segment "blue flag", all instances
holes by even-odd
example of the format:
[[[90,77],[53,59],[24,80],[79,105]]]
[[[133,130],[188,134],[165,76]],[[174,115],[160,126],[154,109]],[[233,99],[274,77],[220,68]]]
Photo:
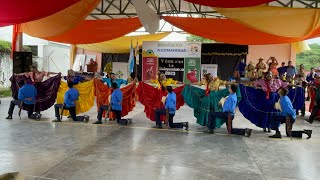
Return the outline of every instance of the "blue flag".
[[[129,77],[132,72],[133,72],[134,68],[134,63],[135,61],[134,54],[133,50],[134,51],[132,46],[132,42],[131,41],[130,54],[128,64],[129,64],[129,68],[128,68],[130,75],[129,73]]]

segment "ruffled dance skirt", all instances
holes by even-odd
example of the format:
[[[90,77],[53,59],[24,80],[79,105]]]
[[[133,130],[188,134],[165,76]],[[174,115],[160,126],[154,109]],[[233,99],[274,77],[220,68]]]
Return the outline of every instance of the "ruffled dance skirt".
[[[241,91],[242,99],[239,104],[239,109],[243,116],[257,126],[263,128],[270,128],[270,123],[273,116],[279,115],[280,111],[274,108],[275,103],[279,100],[279,96],[276,92],[271,92],[269,99],[266,99],[266,92],[260,89],[257,89],[240,84],[239,86]],[[288,96],[292,102],[294,109],[301,109],[304,104],[304,89],[300,87],[297,87],[289,90]]]
[[[197,119],[196,123],[200,125],[205,126],[207,125],[208,117],[209,112],[218,112],[222,111],[222,107],[218,105],[220,104],[219,103],[220,99],[229,95],[229,93],[228,89],[221,90],[217,91],[211,91],[209,95],[207,97],[205,92],[206,91],[202,89],[194,86],[188,85],[186,85],[182,92],[182,96],[184,97],[184,100],[188,106],[194,109],[194,115]],[[217,118],[215,126],[216,128],[220,128],[225,122],[225,120]],[[238,101],[241,99],[241,95],[239,90],[238,93],[237,91]]]

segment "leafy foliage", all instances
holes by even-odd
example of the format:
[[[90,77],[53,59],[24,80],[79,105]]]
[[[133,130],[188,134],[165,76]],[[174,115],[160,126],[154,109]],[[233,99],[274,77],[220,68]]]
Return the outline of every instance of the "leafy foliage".
[[[0,97],[10,97],[11,95],[11,89],[9,88],[0,88]]]
[[[3,53],[10,53],[11,51],[11,43],[8,41],[6,41],[0,40],[0,52]]]
[[[206,43],[213,43],[216,41],[208,39],[194,35],[191,34],[185,38],[187,39],[185,40],[190,41],[196,41]]]
[[[11,42],[2,40],[0,40],[0,53],[11,53]],[[27,46],[23,46],[23,51],[26,52],[31,52],[31,48]]]
[[[300,64],[304,64],[306,70],[310,70],[311,67],[319,67],[320,65],[320,45],[318,44],[310,44],[311,51],[308,51],[302,52],[296,55],[296,67],[298,68]]]

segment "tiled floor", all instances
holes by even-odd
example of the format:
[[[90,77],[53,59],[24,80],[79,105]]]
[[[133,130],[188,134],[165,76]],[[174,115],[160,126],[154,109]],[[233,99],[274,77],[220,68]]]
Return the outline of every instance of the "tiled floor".
[[[180,180],[189,179],[201,180],[208,179],[228,179],[232,180],[253,179],[319,179],[320,171],[320,136],[319,123],[315,122],[312,126],[301,119],[298,120],[295,129],[314,129],[313,137],[309,140],[284,138],[280,140],[269,139],[267,135],[246,120],[238,112],[233,125],[240,127],[250,127],[254,130],[251,138],[232,136],[228,136],[224,127],[218,130],[214,136],[201,133],[205,128],[196,124],[192,109],[184,105],[175,116],[175,121],[188,121],[191,125],[189,132],[181,130],[177,131],[168,129],[158,130],[149,128],[154,124],[145,117],[142,105],[138,104],[134,111],[128,115],[134,122],[131,126],[121,127],[110,121],[105,125],[93,125],[96,115],[95,107],[87,114],[91,116],[89,124],[68,122],[58,123],[50,123],[54,118],[52,109],[45,112],[41,121],[33,121],[25,118],[27,113],[23,112],[21,121],[15,114],[14,120],[5,120],[10,99],[3,99],[0,108],[0,174],[8,172],[18,171],[23,173],[29,179],[50,180],[54,179],[65,180],[135,179],[143,180],[162,179],[166,180],[176,179]]]

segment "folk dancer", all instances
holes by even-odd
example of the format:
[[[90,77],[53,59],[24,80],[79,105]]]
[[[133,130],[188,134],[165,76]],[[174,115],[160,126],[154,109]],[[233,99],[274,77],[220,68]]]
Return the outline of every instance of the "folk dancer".
[[[13,100],[11,101],[8,113],[8,117],[5,119],[12,119],[12,115],[14,110],[15,105],[17,105],[21,108],[25,107],[28,113],[28,118],[33,119],[37,118],[35,117],[37,116],[33,116],[33,112],[36,100],[37,92],[37,91],[34,85],[30,84],[26,84],[24,81],[20,81],[19,84],[18,96],[18,100]]]
[[[101,105],[99,110],[98,113],[98,120],[93,124],[102,124],[102,116],[104,111],[107,110],[109,111],[110,110],[115,113],[116,117],[117,123],[121,125],[127,125],[128,123],[127,119],[121,119],[122,107],[123,96],[122,92],[118,87],[117,83],[113,81],[112,86],[113,91],[111,95],[111,100],[109,105]]]
[[[287,95],[289,91],[285,88],[280,88],[278,92],[280,98],[279,102],[280,104],[279,108],[281,112],[279,115],[273,117],[271,123],[272,130],[273,130],[277,131],[275,135],[269,136],[271,138],[282,138],[279,128],[281,124],[282,123],[286,123],[286,134],[289,138],[290,137],[302,138],[302,135],[305,134],[308,136],[307,139],[310,139],[312,134],[312,130],[294,131],[292,131],[292,127],[294,123],[296,120],[296,113],[294,109],[293,108],[292,103]]]
[[[247,129],[249,128],[243,129],[233,128],[232,125],[232,120],[230,124],[228,121],[228,118],[234,119],[235,110],[237,103],[237,97],[236,92],[238,87],[234,84],[232,84],[229,88],[229,95],[226,99],[223,105],[223,109],[222,112],[210,112],[209,114],[208,125],[207,123],[208,130],[204,132],[211,134],[214,134],[214,127],[216,118],[220,118],[226,120],[227,126],[230,131],[231,134],[247,136],[248,137],[250,137],[252,132],[252,129]],[[230,115],[232,117],[227,117]]]
[[[172,86],[167,86],[166,88],[168,92],[168,94],[164,102],[165,108],[166,109],[156,109],[155,113],[156,119],[156,126],[153,128],[157,128],[161,129],[162,128],[161,115],[166,115],[166,121],[169,121],[169,127],[171,128],[175,128],[180,129],[184,127],[185,127],[185,130],[188,130],[189,126],[189,123],[187,122],[174,123],[173,120],[174,115],[175,117],[176,107],[176,95],[173,91]]]

